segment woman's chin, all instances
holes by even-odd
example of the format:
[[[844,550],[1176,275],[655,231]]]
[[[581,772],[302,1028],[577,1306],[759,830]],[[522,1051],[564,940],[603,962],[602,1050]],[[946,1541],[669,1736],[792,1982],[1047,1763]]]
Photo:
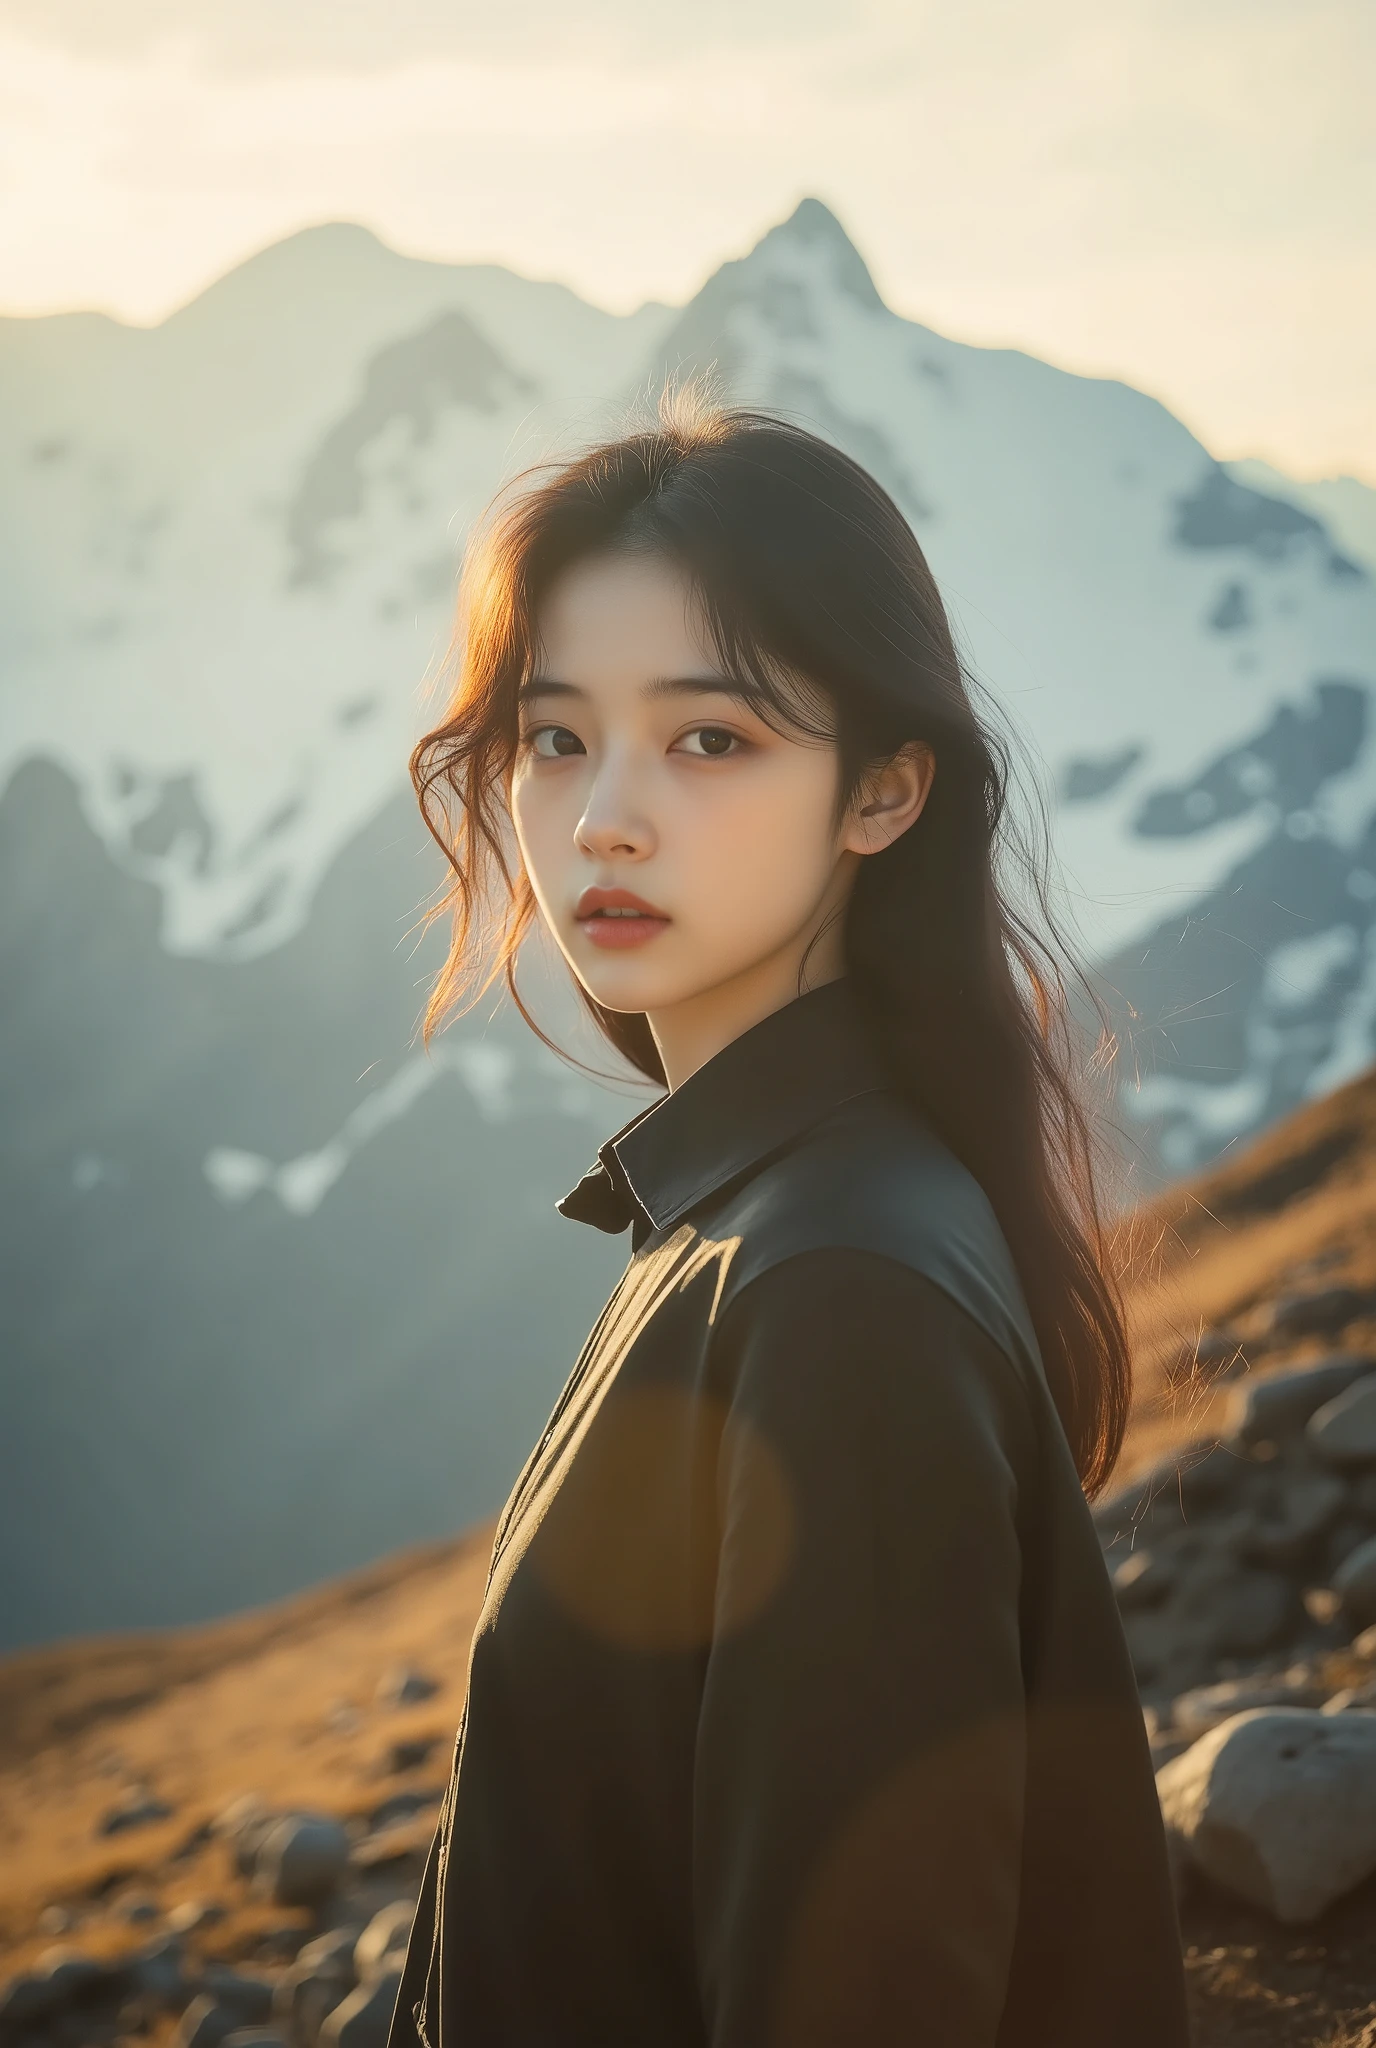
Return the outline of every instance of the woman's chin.
[[[580,963],[577,971],[582,985],[593,1000],[606,1010],[630,1014],[641,1014],[665,1008],[682,999],[676,988],[670,988],[665,976],[638,972],[629,964],[619,971],[615,967],[609,970],[600,963],[590,969],[587,963]]]
[[[629,953],[598,956],[594,961],[580,956],[574,967],[582,986],[597,1004],[610,1011],[639,1014],[666,1011],[707,991],[722,978],[706,966],[696,973],[686,970],[683,963],[653,965],[648,959],[638,959]]]

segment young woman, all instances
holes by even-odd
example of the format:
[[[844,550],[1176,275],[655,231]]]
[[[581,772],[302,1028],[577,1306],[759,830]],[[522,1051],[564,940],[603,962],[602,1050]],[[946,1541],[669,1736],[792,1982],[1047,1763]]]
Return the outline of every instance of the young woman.
[[[1149,1752],[1126,1646],[1088,1508],[1121,1446],[1129,1378],[1120,1308],[1103,1263],[1086,1114],[1077,1104],[1058,951],[1002,894],[1006,759],[974,708],[939,594],[913,532],[875,479],[825,441],[765,413],[669,405],[656,427],[600,446],[501,503],[468,563],[457,694],[411,763],[423,808],[453,864],[454,939],[426,1026],[505,972],[535,919],[553,936],[601,1033],[664,1092],[605,1142],[561,1212],[630,1239],[630,1257],[501,1516],[451,1777],[423,1882],[388,2048],[1174,2048],[1187,2040],[1179,1937]]]

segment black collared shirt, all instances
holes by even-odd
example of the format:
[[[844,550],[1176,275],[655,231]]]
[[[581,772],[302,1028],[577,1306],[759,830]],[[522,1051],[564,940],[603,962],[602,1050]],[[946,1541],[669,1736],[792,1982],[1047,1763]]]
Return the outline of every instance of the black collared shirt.
[[[1179,1934],[1146,1734],[1107,1569],[1053,1402],[1007,1245],[979,1185],[885,1081],[847,978],[815,988],[754,1025],[610,1138],[560,1211],[608,1231],[632,1230],[632,1252],[499,1522],[452,1774],[424,1877],[388,2048],[1178,2048],[1188,2040]]]

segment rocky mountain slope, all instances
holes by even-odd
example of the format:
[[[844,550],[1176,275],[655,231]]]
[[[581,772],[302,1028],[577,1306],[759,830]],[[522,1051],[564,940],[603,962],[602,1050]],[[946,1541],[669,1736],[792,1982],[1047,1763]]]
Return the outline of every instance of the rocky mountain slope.
[[[932,560],[976,670],[1040,758],[1083,935],[1130,1038],[1122,1111],[1147,1184],[1201,1163],[1366,1064],[1376,1012],[1376,765],[1368,706],[1376,659],[1376,592],[1369,565],[1294,493],[1242,483],[1150,397],[1003,350],[971,348],[889,311],[839,222],[811,200],[680,307],[616,316],[494,267],[417,263],[344,224],[312,230],[262,253],[155,330],[88,315],[0,323],[0,975],[9,1058],[0,1090],[3,1339],[16,1393],[0,1459],[0,1545],[17,1562],[0,1597],[0,1642],[193,1619],[278,1595],[493,1510],[616,1271],[621,1249],[553,1213],[600,1140],[646,1098],[560,1068],[509,1015],[465,1019],[427,1062],[412,1041],[434,944],[415,949],[414,923],[437,878],[404,785],[404,762],[446,641],[456,563],[469,520],[504,475],[619,423],[670,372],[713,366],[727,394],[787,409],[849,446],[895,490]],[[552,1020],[568,1010],[531,964]]]
[[[1133,1310],[1141,1370],[1132,1432],[1116,1481],[1094,1508],[1137,1666],[1173,1845],[1198,2048],[1370,2048],[1376,1991],[1376,1074],[1289,1118],[1228,1165],[1172,1191],[1138,1220]],[[30,2043],[217,2042],[231,2025],[257,2024],[287,2048],[348,2048],[382,2038],[402,1938],[448,1768],[491,1533],[485,1526],[464,1538],[399,1555],[285,1603],[191,1630],[90,1639],[24,1652],[0,1664],[0,1976],[0,2037]]]

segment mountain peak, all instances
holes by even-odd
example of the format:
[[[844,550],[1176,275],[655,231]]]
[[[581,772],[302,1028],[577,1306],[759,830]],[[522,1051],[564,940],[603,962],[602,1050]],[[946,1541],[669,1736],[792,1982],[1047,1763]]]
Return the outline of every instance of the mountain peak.
[[[872,309],[883,310],[883,302],[863,258],[838,218],[824,202],[814,196],[806,196],[798,204],[791,215],[768,231],[751,253],[753,257],[774,247],[804,247],[810,250],[821,249],[830,253],[833,273],[838,286]]]

